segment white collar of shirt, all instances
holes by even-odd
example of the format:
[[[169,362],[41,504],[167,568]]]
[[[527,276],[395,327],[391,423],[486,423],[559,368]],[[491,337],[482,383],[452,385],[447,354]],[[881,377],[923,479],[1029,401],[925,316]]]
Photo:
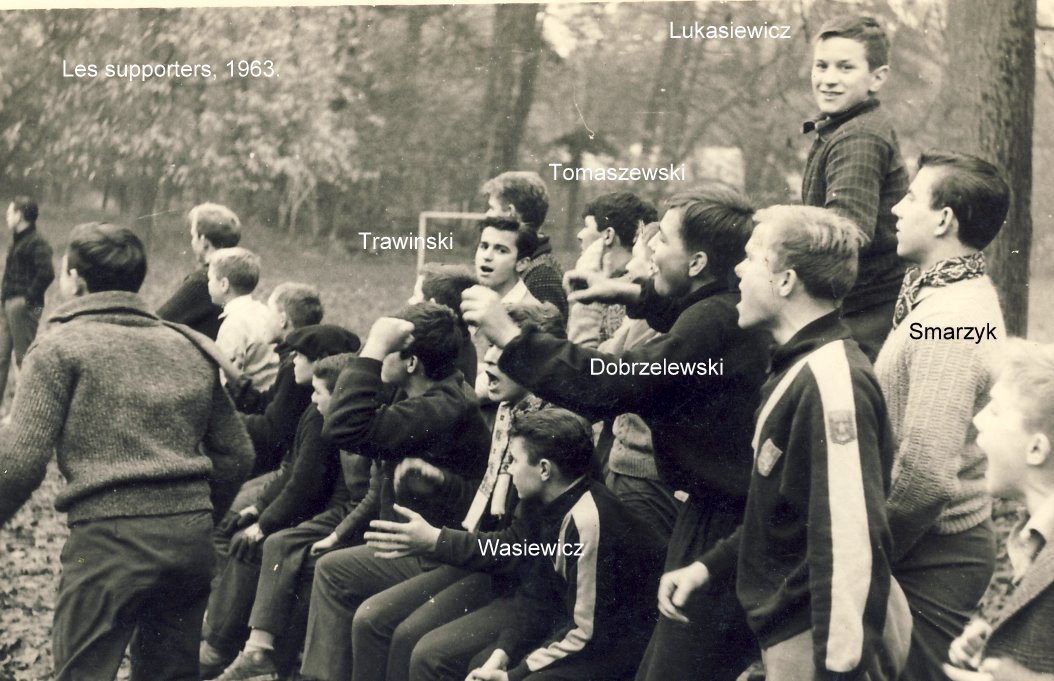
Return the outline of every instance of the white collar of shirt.
[[[1010,539],[1007,543],[1008,556],[1013,567],[1014,578],[1015,582],[1020,580],[1034,561],[1037,554],[1049,544],[1054,537],[1054,498],[1049,498],[1035,513],[1019,522],[1012,531]]]
[[[519,303],[524,301],[530,293],[526,285],[522,279],[518,278],[516,283],[513,288],[508,291],[501,299],[501,303]]]
[[[223,310],[219,316],[222,319],[232,312],[237,313],[246,310],[255,302],[249,293],[229,300],[224,306]]]

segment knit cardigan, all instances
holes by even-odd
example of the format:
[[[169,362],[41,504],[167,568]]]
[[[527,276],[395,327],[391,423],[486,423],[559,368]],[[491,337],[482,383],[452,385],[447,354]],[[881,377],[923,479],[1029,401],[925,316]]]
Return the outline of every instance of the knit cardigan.
[[[253,449],[245,430],[219,380],[217,367],[187,336],[165,325],[134,293],[111,291],[80,296],[58,307],[48,321],[53,325],[27,352],[10,426],[0,433],[0,525],[8,520],[43,480],[48,462],[55,455],[67,483],[54,502],[57,510],[68,513],[68,523],[111,517],[153,516],[212,509],[223,513],[252,464]]]
[[[971,529],[991,516],[991,501],[984,479],[987,459],[975,443],[976,431],[972,425],[973,416],[986,404],[997,341],[915,339],[924,327],[995,327],[997,337],[1002,340],[1005,329],[996,292],[988,276],[943,286],[923,288],[916,306],[890,334],[876,361],[875,371],[885,397],[897,444],[888,509],[889,521],[895,544],[895,557],[902,557],[928,532],[951,534]]]

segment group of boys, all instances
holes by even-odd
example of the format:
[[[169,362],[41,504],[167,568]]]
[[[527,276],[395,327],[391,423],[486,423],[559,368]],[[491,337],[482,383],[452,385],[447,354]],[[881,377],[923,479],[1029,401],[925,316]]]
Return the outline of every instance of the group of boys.
[[[130,230],[96,222],[75,227],[59,271],[64,301],[27,357],[9,428],[0,436],[0,521],[7,521],[39,483],[54,450],[68,483],[55,502],[71,523],[55,617],[54,649],[58,679],[112,679],[131,640],[132,678],[268,681],[290,674],[321,681],[735,679],[759,657],[767,679],[1052,679],[1054,584],[1054,348],[1003,338],[1005,327],[982,251],[997,235],[1008,213],[1009,189],[996,167],[976,157],[946,152],[923,153],[911,186],[890,122],[875,96],[888,76],[888,42],[874,19],[853,16],[825,24],[814,45],[813,90],[822,115],[805,126],[817,135],[804,172],[803,205],[755,208],[737,191],[716,183],[669,197],[662,216],[627,191],[601,196],[589,205],[580,264],[564,277],[541,230],[549,206],[546,186],[534,172],[507,172],[484,184],[489,216],[481,222],[473,272],[451,265],[424,268],[409,306],[374,323],[364,343],[348,330],[324,323],[317,289],[293,282],[276,287],[266,306],[254,300],[260,259],[241,247],[238,217],[222,206],[207,203],[189,212],[192,247],[202,266],[155,315],[136,293],[147,271],[143,246]],[[1027,512],[1006,541],[1013,575],[986,611],[973,614],[995,571],[992,494],[1023,500]],[[962,340],[963,329],[988,330],[987,338]]]

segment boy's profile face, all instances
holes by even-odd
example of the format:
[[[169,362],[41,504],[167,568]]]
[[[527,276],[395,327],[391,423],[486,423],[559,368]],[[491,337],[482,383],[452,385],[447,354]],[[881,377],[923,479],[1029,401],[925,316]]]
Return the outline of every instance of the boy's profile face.
[[[868,64],[865,45],[857,40],[841,37],[829,37],[816,42],[814,49],[811,79],[814,97],[821,113],[831,115],[841,113],[868,99],[869,95],[877,92],[884,82],[889,71],[888,64],[871,70]]]
[[[681,235],[682,209],[674,208],[666,211],[660,223],[660,228],[649,244],[653,252],[652,260],[654,265],[655,274],[653,278],[656,292],[663,296],[672,297],[686,293],[690,287],[689,266],[692,254],[688,252]]]
[[[319,412],[325,417],[327,413],[332,397],[332,395],[324,380],[317,377],[311,377],[311,383],[313,390],[311,400],[316,406]]]
[[[14,202],[11,202],[8,207],[6,217],[8,227],[13,230],[18,226],[21,221],[22,217],[21,211],[17,209]]]
[[[424,274],[418,274],[416,278],[415,285],[411,296],[406,303],[409,305],[414,305],[425,301],[423,289],[424,278]]]
[[[774,227],[769,223],[762,222],[756,225],[745,247],[745,257],[735,268],[735,273],[740,280],[741,299],[737,306],[739,317],[738,324],[740,328],[765,327],[775,316],[781,301],[777,291],[776,274],[772,270],[773,253],[770,244]]]
[[[534,464],[530,463],[528,453],[522,437],[513,437],[509,444],[509,450],[512,460],[508,469],[520,500],[539,496],[544,486],[544,482],[541,476],[541,461]]]
[[[584,217],[584,226],[576,235],[580,245],[580,251],[583,252],[593,243],[599,239],[601,235],[598,231],[595,216],[590,215]]]
[[[989,491],[994,496],[1021,498],[1029,474],[1027,457],[1037,435],[1027,425],[1026,415],[1022,408],[1021,399],[1014,387],[1003,381],[997,381],[990,391],[990,400],[986,407],[974,417],[973,422],[977,430],[977,445],[987,454],[988,464],[986,475]]]
[[[314,362],[305,355],[298,351],[294,351],[293,360],[294,380],[299,385],[306,385],[311,384],[313,376]]]
[[[191,222],[190,230],[191,248],[199,264],[203,264],[207,261],[208,243],[204,237],[198,234],[196,227],[196,220]]]
[[[274,294],[267,299],[267,307],[272,316],[275,329],[277,334],[280,335],[284,333],[288,326],[288,316],[284,309],[279,304]]]
[[[896,228],[897,238],[897,254],[907,260],[917,264],[922,263],[935,241],[934,231],[944,218],[945,208],[932,209],[932,186],[940,179],[941,171],[928,165],[920,169],[903,199],[892,208],[892,212],[897,218]]]
[[[227,293],[229,289],[229,283],[226,277],[219,277],[216,268],[210,265],[208,269],[208,289],[210,298],[215,305],[223,305],[227,299]]]
[[[484,356],[484,371],[487,377],[487,389],[488,399],[496,403],[504,402],[515,403],[522,399],[527,393],[525,389],[502,372],[497,366],[502,352],[497,346],[491,345]]]
[[[497,291],[502,292],[514,285],[525,260],[518,259],[518,253],[516,244],[517,232],[497,229],[493,227],[485,227],[481,233],[475,256],[476,273],[480,284]]]

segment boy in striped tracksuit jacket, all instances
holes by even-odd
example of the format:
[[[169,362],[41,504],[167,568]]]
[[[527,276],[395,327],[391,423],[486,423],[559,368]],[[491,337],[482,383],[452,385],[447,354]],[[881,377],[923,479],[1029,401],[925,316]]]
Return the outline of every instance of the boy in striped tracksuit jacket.
[[[853,224],[825,209],[783,206],[759,211],[745,260],[735,269],[741,280],[740,327],[769,329],[779,345],[774,352],[769,379],[764,386],[753,439],[754,463],[744,521],[735,533],[660,587],[660,609],[674,617],[690,591],[736,569],[737,594],[762,648],[768,681],[803,678],[879,680],[894,677],[904,663],[910,619],[903,596],[890,574],[891,538],[885,513],[894,444],[882,394],[869,362],[838,317],[837,302],[853,283],[861,234]]]

